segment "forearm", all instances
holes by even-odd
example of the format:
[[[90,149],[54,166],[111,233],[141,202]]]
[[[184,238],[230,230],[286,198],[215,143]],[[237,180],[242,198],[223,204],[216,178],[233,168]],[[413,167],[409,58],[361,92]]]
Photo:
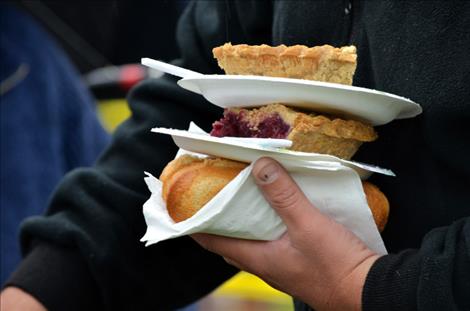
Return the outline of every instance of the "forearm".
[[[111,145],[94,168],[77,170],[67,176],[60,185],[52,200],[47,217],[38,217],[28,220],[23,226],[21,237],[24,250],[28,251],[31,241],[51,243],[59,253],[71,249],[81,262],[60,271],[65,279],[56,278],[51,274],[31,282],[29,291],[41,299],[46,295],[52,301],[44,304],[48,307],[61,302],[60,296],[66,297],[69,284],[75,282],[74,277],[66,278],[77,270],[91,278],[91,283],[81,284],[77,281],[77,296],[93,287],[98,297],[95,301],[109,309],[123,308],[144,309],[159,306],[163,308],[174,309],[194,301],[208,293],[237,271],[229,267],[218,257],[203,250],[190,239],[176,239],[147,248],[139,241],[145,231],[145,224],[142,214],[142,206],[149,194],[143,179],[145,170],[158,175],[163,167],[174,155],[176,148],[170,138],[151,133],[150,129],[155,126],[186,128],[191,120],[206,127],[213,118],[204,100],[181,90],[170,80],[148,81],[142,85],[131,95],[130,104],[133,113],[131,118],[116,132]],[[32,271],[52,269],[56,270],[68,261],[64,256],[60,264],[50,266],[47,258],[41,266],[37,261],[24,263],[26,268]],[[70,304],[79,303],[79,296],[68,300]],[[52,292],[43,292],[47,286]],[[24,280],[16,285],[23,286]],[[61,310],[68,305],[62,305]]]

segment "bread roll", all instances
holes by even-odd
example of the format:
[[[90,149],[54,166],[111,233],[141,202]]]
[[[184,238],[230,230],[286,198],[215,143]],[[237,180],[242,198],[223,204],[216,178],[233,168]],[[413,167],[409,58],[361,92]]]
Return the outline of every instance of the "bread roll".
[[[169,163],[163,171],[159,179],[163,182],[162,196],[166,203],[170,217],[176,222],[182,221],[192,216],[245,168],[248,164],[219,158],[209,158],[201,159],[187,155],[183,155]]]
[[[182,221],[192,216],[245,168],[248,164],[220,158],[207,158],[201,159],[188,155],[184,155],[168,163],[162,173],[159,179],[163,182],[162,196],[166,203],[169,215],[176,222]],[[363,186],[367,201],[379,231],[383,230],[388,219],[389,207],[388,201],[384,194],[374,185],[369,182],[363,182]]]
[[[370,208],[376,224],[380,232],[383,231],[387,222],[389,213],[389,204],[388,200],[382,191],[375,185],[367,181],[363,181],[362,184],[369,208]]]

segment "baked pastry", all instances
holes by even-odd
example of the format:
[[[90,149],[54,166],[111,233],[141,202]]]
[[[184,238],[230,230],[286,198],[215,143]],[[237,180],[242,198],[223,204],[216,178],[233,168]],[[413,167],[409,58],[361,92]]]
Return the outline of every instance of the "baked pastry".
[[[239,137],[278,138],[290,139],[294,143],[289,149],[297,151],[321,153],[333,155],[345,159],[350,159],[362,143],[375,140],[377,135],[372,126],[357,121],[332,118],[310,112],[300,112],[280,104],[271,104],[262,107],[253,109],[235,108],[229,108],[225,109],[223,118],[213,123],[213,128],[210,135],[220,137],[228,136]]]
[[[273,47],[268,45],[248,45],[244,44],[234,45],[227,43],[222,46],[217,47],[213,49],[213,54],[217,61],[219,66],[224,70],[226,74],[241,75],[252,75],[293,78],[337,83],[351,85],[353,80],[353,76],[356,69],[357,61],[356,46],[349,46],[338,48],[328,45],[309,47],[301,45],[288,46],[282,45]]]
[[[374,219],[377,226],[380,232],[383,231],[388,220],[389,212],[389,203],[387,198],[381,190],[375,185],[369,182],[365,181],[362,184],[369,208],[370,208]]]
[[[169,215],[175,222],[179,222],[192,216],[245,168],[248,164],[219,158],[206,158],[202,159],[187,155],[183,155],[169,163],[162,172],[160,179],[163,184],[162,196],[166,203]]]
[[[377,135],[372,126],[356,121],[303,112],[286,107],[289,103],[281,104],[277,103],[254,109],[230,108],[225,109],[223,118],[213,124],[211,135],[219,137],[230,136],[238,137],[285,138],[294,141],[291,150],[329,154],[349,160],[355,153],[363,142],[369,142],[376,139]],[[266,45],[234,45],[227,43],[213,49],[213,53],[219,65],[228,74],[257,75],[295,78],[339,83],[351,85],[356,66],[357,57],[355,46],[349,46],[338,48],[328,45],[309,47],[301,45],[289,46],[281,45],[274,47]]]
[[[163,184],[163,191],[162,196],[166,203],[169,215],[176,222],[182,221],[192,216],[199,210],[227,184],[240,173],[243,169],[247,167],[247,164],[225,159],[217,158],[207,158],[201,159],[188,155],[184,155],[168,163],[160,177]],[[367,201],[379,230],[382,231],[388,219],[389,207],[388,201],[384,194],[374,185],[368,182],[363,182],[363,186]]]

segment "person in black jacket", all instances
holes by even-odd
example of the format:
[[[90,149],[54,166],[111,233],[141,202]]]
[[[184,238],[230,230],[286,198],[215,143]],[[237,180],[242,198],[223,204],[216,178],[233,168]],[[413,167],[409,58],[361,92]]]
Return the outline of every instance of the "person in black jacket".
[[[281,288],[321,310],[330,308],[376,310],[469,310],[470,266],[470,193],[470,166],[468,162],[470,134],[466,127],[470,119],[469,59],[466,52],[470,46],[470,2],[460,1],[327,1],[200,1],[191,3],[180,20],[178,34],[182,57],[178,64],[203,73],[217,73],[218,69],[211,55],[211,49],[226,42],[254,44],[357,45],[359,58],[353,85],[376,89],[411,98],[422,105],[424,112],[418,118],[395,121],[377,128],[380,140],[362,147],[355,159],[394,169],[397,178],[373,176],[372,180],[387,194],[393,208],[383,238],[390,254],[379,258],[365,248],[345,230],[313,213],[304,218],[322,224],[320,234],[316,231],[305,241],[316,241],[323,236],[329,243],[301,247],[298,258],[310,258],[313,266],[322,263],[325,267],[304,270],[308,281],[291,282],[303,273],[286,261],[273,266],[271,261],[253,256],[254,262],[245,261],[246,249],[238,255],[232,255],[239,245],[223,250],[215,238],[197,234],[195,238],[207,248],[221,252],[233,264],[257,272],[276,287]],[[40,306],[35,299],[51,310],[120,309],[174,309],[192,302],[208,293],[238,270],[225,262],[223,258],[206,251],[188,237],[167,241],[145,248],[139,241],[146,229],[140,208],[149,195],[143,180],[143,170],[158,175],[177,150],[170,138],[149,133],[152,126],[186,128],[191,120],[208,128],[222,113],[200,97],[178,88],[173,78],[166,76],[162,79],[145,81],[130,94],[129,101],[133,114],[117,131],[112,144],[93,169],[82,169],[69,174],[58,189],[45,216],[33,218],[24,223],[21,236],[25,258],[8,283],[2,300],[21,297]],[[281,182],[301,204],[303,195],[297,192],[281,168],[277,166],[274,184]],[[357,248],[343,254],[335,248],[346,241],[356,241]],[[294,223],[304,215],[306,202],[291,219]],[[351,297],[344,297],[342,285],[352,288]],[[297,310],[308,310],[308,305],[296,301]],[[269,184],[261,186],[271,201]],[[278,210],[285,205],[282,200],[272,206]],[[331,289],[322,293],[317,290],[325,284]],[[258,162],[257,170],[264,168],[269,162]],[[337,276],[336,266],[347,267]],[[344,236],[335,242],[338,232]],[[350,265],[361,267],[360,273]],[[284,244],[286,252],[293,251]]]

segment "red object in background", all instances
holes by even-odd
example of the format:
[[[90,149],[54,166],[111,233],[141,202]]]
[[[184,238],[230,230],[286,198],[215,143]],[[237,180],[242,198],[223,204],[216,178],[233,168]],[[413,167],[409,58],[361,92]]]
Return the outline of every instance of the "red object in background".
[[[95,96],[99,99],[124,98],[129,90],[131,88],[139,82],[147,78],[157,78],[164,74],[163,73],[153,69],[145,67],[139,64],[126,64],[128,65],[103,67],[94,70],[83,76],[86,83]]]
[[[144,69],[141,65],[133,64],[129,64],[131,65],[125,65],[120,67],[119,78],[119,83],[120,87],[127,91],[135,85],[146,77],[146,73]]]

